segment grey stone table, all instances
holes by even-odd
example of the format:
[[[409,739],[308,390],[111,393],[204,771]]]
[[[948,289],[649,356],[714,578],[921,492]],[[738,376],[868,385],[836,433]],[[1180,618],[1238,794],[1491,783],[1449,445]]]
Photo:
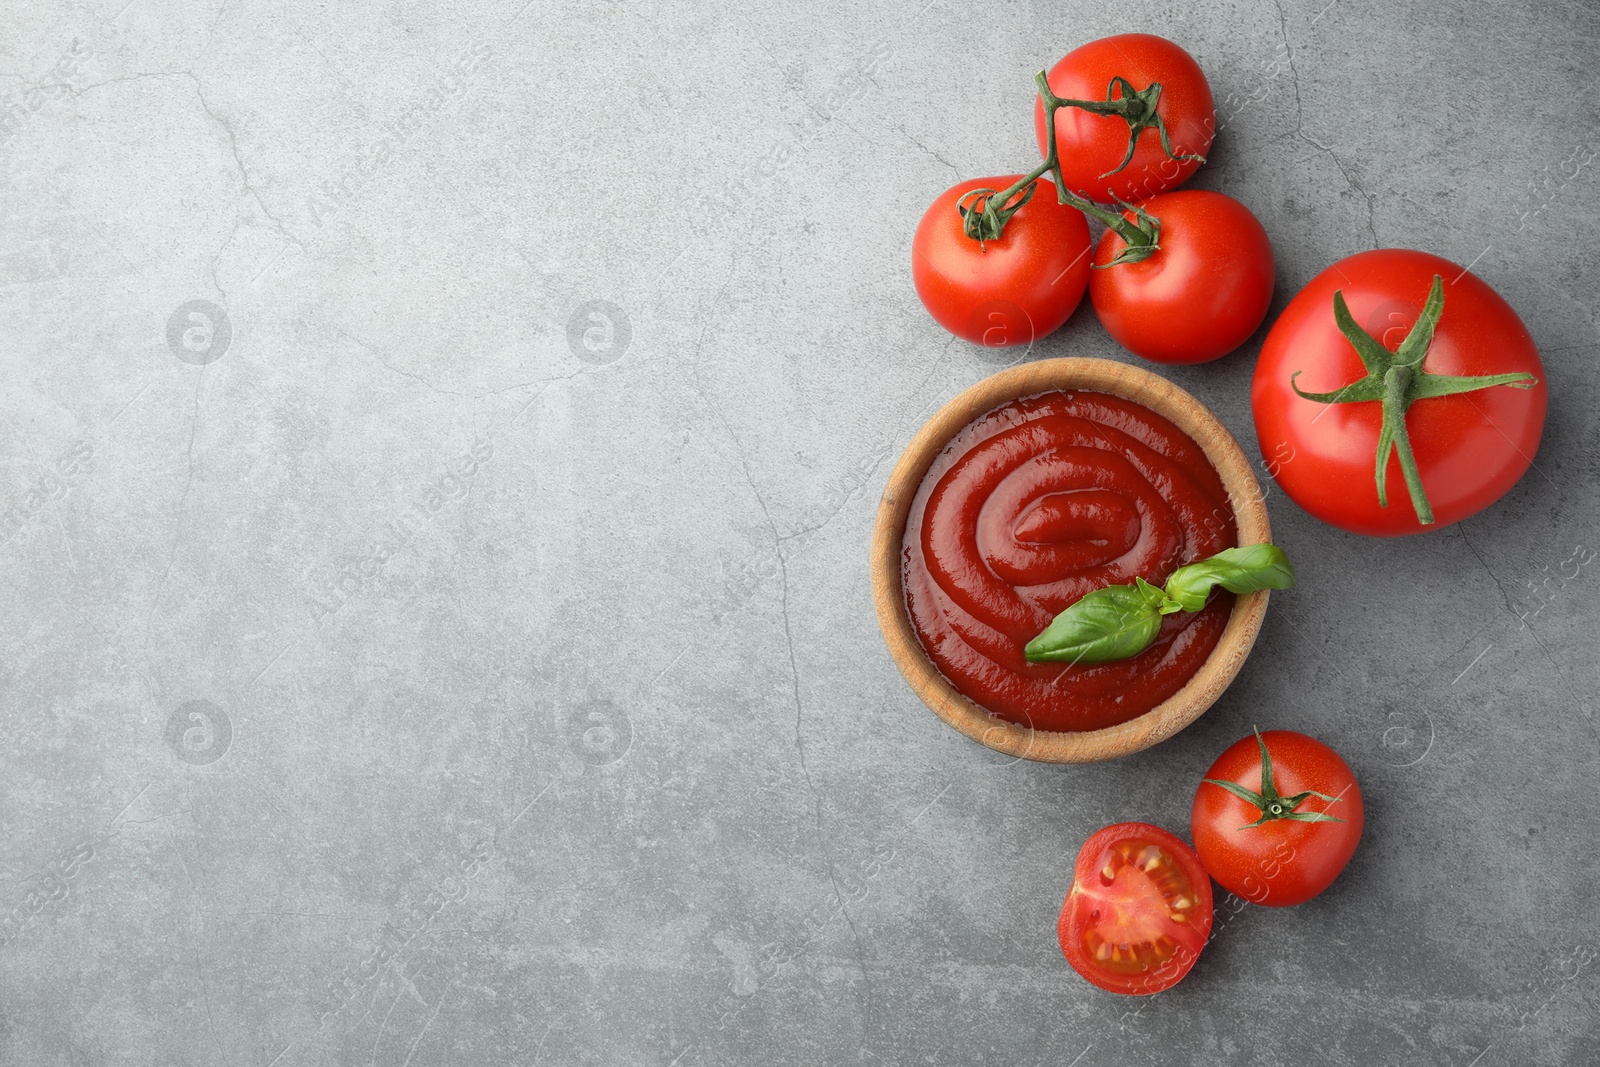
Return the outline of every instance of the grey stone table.
[[[38,0],[0,12],[0,354],[0,703],[0,1061],[7,1065],[880,1064],[1570,1064],[1598,1062],[1595,566],[1597,438],[1595,5],[1571,3],[998,4],[897,0],[877,9],[530,3]],[[1083,768],[1011,763],[961,738],[920,706],[887,659],[869,602],[866,549],[877,497],[897,451],[938,403],[1019,355],[1124,358],[1087,309],[1024,355],[955,343],[924,314],[909,285],[908,240],[925,204],[956,179],[1020,170],[1033,158],[1031,74],[1080,42],[1140,28],[1188,46],[1212,78],[1224,129],[1196,184],[1238,196],[1264,220],[1278,250],[1276,308],[1333,259],[1373,246],[1416,246],[1473,266],[1523,315],[1547,360],[1553,403],[1537,465],[1500,504],[1456,527],[1393,543],[1340,534],[1274,494],[1271,515],[1304,583],[1274,600],[1258,650],[1222,702],[1180,736],[1130,760]],[[1108,821],[1147,819],[1184,832],[1192,787],[1213,756],[1255,724],[1311,731],[1348,755],[1369,799],[1365,842],[1334,889],[1297,910],[1219,909],[1220,932],[1188,980],[1138,1002],[1091,989],[1060,958],[1053,925],[1080,841]],[[1246,394],[1260,337],[1220,363],[1170,372],[1254,449]]]

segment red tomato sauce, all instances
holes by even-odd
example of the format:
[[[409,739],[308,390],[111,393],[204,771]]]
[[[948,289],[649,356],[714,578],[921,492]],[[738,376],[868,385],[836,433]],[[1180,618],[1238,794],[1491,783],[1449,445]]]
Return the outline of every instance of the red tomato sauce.
[[[1135,402],[1095,392],[1051,392],[1008,402],[968,424],[934,460],[912,503],[901,554],[908,614],[922,645],[943,675],[964,695],[1003,719],[1048,731],[1086,731],[1115,725],[1137,717],[1177,692],[1209,656],[1224,630],[1235,597],[1220,591],[1201,612],[1166,615],[1155,643],[1132,659],[1093,665],[1027,663],[1023,647],[1068,606],[1096,588],[1143,579],[1160,586],[1176,568],[1236,545],[1235,517],[1220,478],[1198,445],[1167,419]]]

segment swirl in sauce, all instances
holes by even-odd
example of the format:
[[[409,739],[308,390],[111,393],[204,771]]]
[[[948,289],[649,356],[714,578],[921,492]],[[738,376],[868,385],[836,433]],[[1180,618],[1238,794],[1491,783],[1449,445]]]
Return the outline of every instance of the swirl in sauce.
[[[1003,719],[1048,731],[1085,731],[1116,725],[1143,714],[1181,689],[1211,653],[1225,628],[1235,597],[1221,591],[1201,612],[1166,615],[1155,643],[1134,658],[1101,664],[1029,664],[1022,650],[1061,611],[1094,589],[1144,578],[1159,587],[1176,568],[1236,545],[1235,518],[1220,478],[1198,445],[1164,417],[1130,400],[1095,392],[1050,392],[1006,403],[971,422],[938,454],[921,483],[909,513],[901,558],[908,613],[922,645],[942,674],[964,695]]]

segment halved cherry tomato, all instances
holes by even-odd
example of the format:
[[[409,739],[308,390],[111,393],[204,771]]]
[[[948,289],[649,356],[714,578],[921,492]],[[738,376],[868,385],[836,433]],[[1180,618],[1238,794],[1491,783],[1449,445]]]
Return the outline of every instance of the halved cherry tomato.
[[[1272,730],[1238,741],[1219,756],[1199,786],[1192,805],[1191,830],[1201,864],[1225,889],[1247,900],[1270,906],[1295,905],[1318,895],[1336,879],[1356,850],[1364,823],[1363,798],[1351,768],[1332,748],[1309,736],[1294,731]]]
[[[1127,254],[1128,242],[1108,228],[1095,249],[1089,295],[1101,322],[1112,337],[1136,355],[1163,364],[1193,364],[1219,358],[1243,344],[1261,324],[1270,304],[1274,286],[1273,250],[1263,226],[1243,204],[1221,193],[1199,190],[1183,190],[1154,196],[1136,209],[1160,221],[1159,247],[1142,260],[1112,263],[1117,256]],[[1135,211],[1129,210],[1123,216],[1134,221]]]
[[[1201,164],[1215,133],[1214,99],[1204,73],[1190,54],[1175,43],[1155,35],[1137,33],[1112,36],[1085,44],[1068,54],[1046,74],[1052,92],[1061,98],[1101,104],[1102,110],[1113,108],[1142,110],[1116,79],[1122,79],[1147,100],[1155,83],[1161,86],[1155,109],[1159,127],[1146,114],[1134,119],[1072,107],[1059,108],[1055,116],[1061,175],[1068,188],[1087,199],[1109,202],[1115,197],[1134,202],[1180,186]],[[1036,98],[1035,123],[1041,155],[1048,155],[1043,101]],[[1167,133],[1167,148],[1162,145],[1162,128]]]
[[[949,331],[973,343],[993,347],[1032,343],[1059,328],[1081,302],[1089,277],[1089,230],[1083,213],[1060,202],[1049,181],[1039,183],[1032,198],[1010,218],[999,237],[982,242],[966,235],[957,202],[977,189],[1005,190],[1023,176],[1012,175],[963,181],[939,196],[920,221],[912,245],[913,280],[917,293],[932,317]]]
[[[1172,833],[1147,823],[1129,822],[1107,826],[1088,838],[1077,856],[1073,884],[1065,900],[1058,924],[1058,938],[1067,960],[1082,977],[1102,989],[1122,994],[1149,995],[1170,987],[1190,971],[1209,936],[1214,918],[1211,883],[1194,852]]]

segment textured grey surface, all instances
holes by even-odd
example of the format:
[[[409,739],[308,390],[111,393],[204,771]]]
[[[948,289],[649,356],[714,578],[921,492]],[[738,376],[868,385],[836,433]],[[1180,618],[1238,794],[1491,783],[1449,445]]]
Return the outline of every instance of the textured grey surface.
[[[1572,3],[999,4],[893,2],[871,14],[801,3],[726,13],[706,5],[39,1],[0,12],[0,360],[1,649],[0,1062],[8,1064],[1157,1064],[1571,1064],[1597,1062],[1595,617],[1597,524],[1596,171],[1595,6]],[[1141,28],[1188,46],[1213,80],[1224,132],[1195,185],[1236,195],[1265,221],[1279,255],[1276,307],[1334,258],[1379,245],[1417,246],[1472,265],[1524,316],[1548,363],[1553,407],[1536,467],[1501,504],[1457,527],[1393,544],[1340,534],[1273,495],[1272,517],[1304,585],[1274,600],[1259,647],[1224,700],[1177,739],[1117,764],[1074,768],[1013,764],[966,741],[924,711],[891,666],[870,609],[865,546],[891,459],[934,406],[1009,359],[949,339],[922,311],[908,283],[909,236],[927,201],[959,178],[1021,170],[1034,156],[1030,75],[1086,39]],[[1366,840],[1336,887],[1300,909],[1219,911],[1221,931],[1184,984],[1138,1003],[1089,988],[1060,959],[1053,926],[1078,843],[1106,822],[1142,818],[1185,832],[1190,791],[1212,757],[1255,723],[1311,731],[1348,755],[1369,798]],[[1247,395],[1257,340],[1219,364],[1171,371],[1253,449]],[[1030,354],[1124,358],[1085,308]]]

